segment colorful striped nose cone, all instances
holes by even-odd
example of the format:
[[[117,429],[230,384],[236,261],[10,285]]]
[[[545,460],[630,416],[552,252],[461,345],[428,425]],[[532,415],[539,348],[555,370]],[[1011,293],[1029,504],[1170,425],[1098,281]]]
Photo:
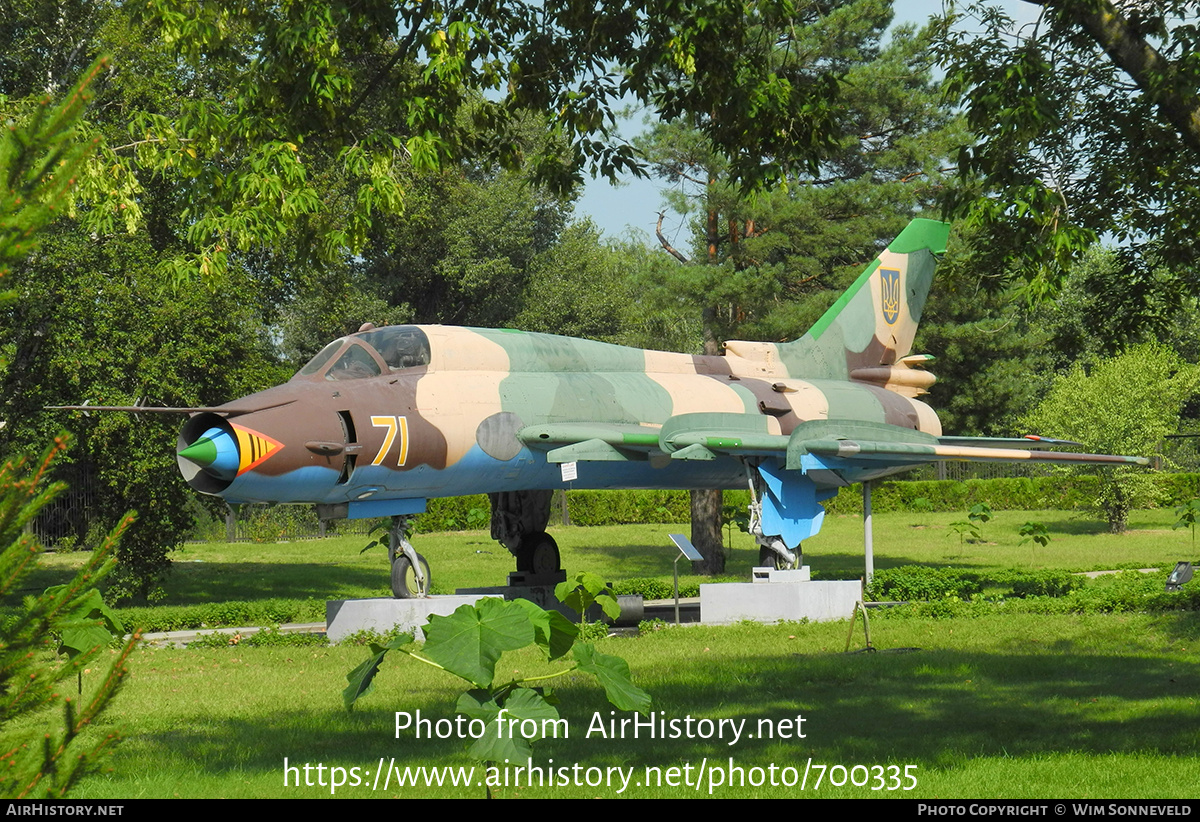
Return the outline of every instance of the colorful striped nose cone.
[[[208,429],[194,442],[178,451],[178,455],[201,468],[204,472],[219,480],[230,481],[262,463],[283,448],[283,444],[274,438],[237,424],[228,423],[229,427],[215,426]]]
[[[179,451],[179,456],[197,465],[211,475],[223,480],[231,480],[238,474],[241,460],[237,443],[229,431],[218,427],[213,427],[204,432],[195,442]]]

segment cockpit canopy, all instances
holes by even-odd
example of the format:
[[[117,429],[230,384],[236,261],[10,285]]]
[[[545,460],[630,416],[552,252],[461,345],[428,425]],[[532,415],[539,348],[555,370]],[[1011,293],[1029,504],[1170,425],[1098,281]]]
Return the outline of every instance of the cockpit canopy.
[[[334,381],[369,378],[428,365],[430,361],[430,348],[427,335],[420,327],[407,325],[381,328],[346,336],[329,343],[298,372],[293,379],[314,377]]]

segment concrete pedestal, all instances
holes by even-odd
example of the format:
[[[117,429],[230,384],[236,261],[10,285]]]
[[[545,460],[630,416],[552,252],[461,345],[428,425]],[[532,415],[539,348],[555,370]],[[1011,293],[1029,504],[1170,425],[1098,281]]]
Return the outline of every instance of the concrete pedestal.
[[[755,569],[754,582],[702,584],[700,588],[700,604],[701,622],[708,624],[726,624],[746,620],[768,623],[783,621],[828,621],[851,618],[855,604],[861,597],[861,583],[857,581],[811,581],[807,567],[798,570],[784,571]]]
[[[473,604],[484,597],[480,595],[455,595],[451,596],[435,596],[422,599],[407,599],[379,598],[333,601],[327,602],[326,611],[327,636],[330,642],[335,643],[359,631],[368,630],[384,633],[398,626],[403,631],[412,631],[418,640],[423,639],[422,629],[431,614],[450,615],[463,604]]]

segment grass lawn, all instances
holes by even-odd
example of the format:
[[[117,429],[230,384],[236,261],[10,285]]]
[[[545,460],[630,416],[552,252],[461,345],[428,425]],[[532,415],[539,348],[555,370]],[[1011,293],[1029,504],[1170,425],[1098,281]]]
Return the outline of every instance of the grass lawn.
[[[685,731],[681,738],[604,738],[592,726],[598,720],[618,719],[590,677],[557,688],[570,737],[538,741],[533,761],[553,780],[602,781],[592,785],[512,786],[514,762],[502,773],[497,795],[507,797],[712,796],[864,796],[1000,798],[1200,798],[1200,613],[1077,615],[994,614],[968,619],[890,619],[871,622],[876,654],[844,654],[848,623],[682,627],[600,641],[599,650],[626,658],[637,683],[653,694],[655,717]],[[350,714],[340,703],[345,674],[368,655],[364,647],[235,647],[216,649],[140,649],[132,661],[130,682],[101,723],[126,737],[111,760],[112,772],[87,776],[74,795],[99,798],[331,796],[331,767],[342,768],[337,797],[482,796],[483,787],[385,787],[378,770],[471,765],[461,740],[395,735],[395,712],[421,712],[425,719],[454,719],[459,680],[410,660],[387,658],[374,691]],[[1101,525],[1060,512],[1000,512],[983,527],[983,544],[960,544],[948,514],[885,514],[875,516],[876,567],[923,563],[986,572],[1015,568],[1091,569],[1166,566],[1194,555],[1189,532],[1170,530],[1170,512],[1136,512],[1128,535],[1108,536]],[[179,555],[168,589],[170,603],[384,595],[387,581],[382,551],[359,555],[363,538],[319,542],[190,546]],[[594,570],[609,579],[670,575],[674,552],[665,536],[678,526],[556,529],[568,570]],[[431,561],[436,590],[500,583],[512,562],[482,531],[420,536],[415,545]],[[831,516],[820,536],[806,544],[806,559],[819,575],[845,578],[862,572],[861,518]],[[1053,539],[1045,549],[1019,545],[1018,527],[1029,519],[1045,522]],[[730,559],[730,573],[744,577],[758,555],[741,534]],[[509,654],[499,664],[528,674],[548,667],[537,655]],[[52,580],[73,557],[48,556],[43,581]],[[723,728],[723,737],[699,738],[710,726]],[[294,771],[285,787],[285,758]]]
[[[1076,571],[1168,566],[1195,555],[1188,530],[1170,530],[1175,518],[1168,510],[1133,511],[1127,534],[1109,535],[1103,523],[1065,511],[999,511],[982,529],[983,543],[961,543],[949,524],[965,515],[949,513],[886,513],[873,516],[876,569],[916,563],[989,573],[1010,568],[1055,568]],[[179,605],[217,601],[273,598],[317,600],[390,595],[385,554],[380,547],[361,554],[366,537],[344,537],[285,543],[194,543],[173,555],[175,565],[166,586],[168,603]],[[686,524],[551,528],[568,572],[592,571],[613,582],[634,577],[671,577],[676,552],[667,535],[689,529]],[[417,535],[413,545],[429,560],[435,593],[452,593],[456,588],[501,585],[515,565],[510,555],[482,530]],[[805,561],[819,578],[856,578],[863,573],[863,537],[861,516],[828,516],[820,535],[804,544]],[[759,555],[749,536],[735,532],[726,571],[731,575],[746,580]],[[79,554],[47,555],[31,590],[66,581],[66,569],[82,562]],[[1030,520],[1044,522],[1052,539],[1048,546],[1021,545],[1020,526]]]

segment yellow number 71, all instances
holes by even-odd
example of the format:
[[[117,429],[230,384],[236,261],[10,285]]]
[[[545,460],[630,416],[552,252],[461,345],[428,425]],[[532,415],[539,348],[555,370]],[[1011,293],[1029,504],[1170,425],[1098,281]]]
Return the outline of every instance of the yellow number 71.
[[[387,429],[383,443],[371,465],[380,465],[391,448],[394,441],[399,437],[399,451],[397,466],[404,466],[407,459],[408,443],[407,420],[406,416],[370,416],[372,427],[383,427]]]

